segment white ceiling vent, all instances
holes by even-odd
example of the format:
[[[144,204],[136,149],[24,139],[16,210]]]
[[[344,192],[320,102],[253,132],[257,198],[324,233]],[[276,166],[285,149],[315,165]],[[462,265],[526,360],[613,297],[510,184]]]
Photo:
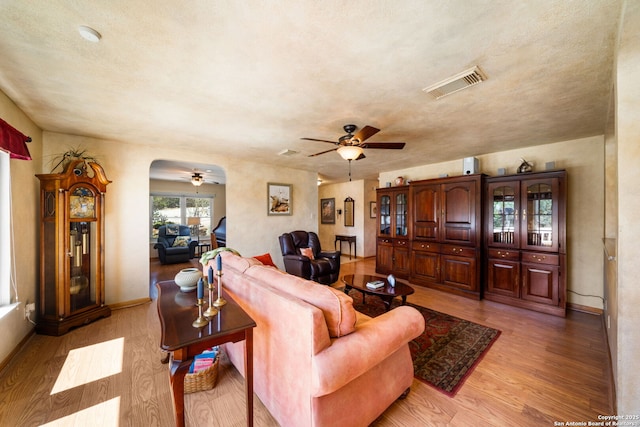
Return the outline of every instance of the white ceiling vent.
[[[487,79],[486,75],[482,71],[478,66],[464,71],[424,89],[422,90],[438,99],[461,90],[477,84]]]

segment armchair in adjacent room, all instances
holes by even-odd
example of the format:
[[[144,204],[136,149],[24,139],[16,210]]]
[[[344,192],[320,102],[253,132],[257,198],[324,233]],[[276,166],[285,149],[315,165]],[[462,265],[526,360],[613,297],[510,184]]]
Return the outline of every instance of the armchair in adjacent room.
[[[289,233],[285,233],[278,237],[283,257],[286,272],[290,274],[320,283],[329,285],[338,280],[340,267],[340,251],[324,251],[321,249],[319,239],[316,233],[304,231],[294,231]]]
[[[199,245],[197,241],[191,239],[190,227],[184,225],[168,224],[159,227],[157,243],[153,247],[158,250],[158,254],[161,264],[168,264],[186,262],[195,256],[195,248]]]

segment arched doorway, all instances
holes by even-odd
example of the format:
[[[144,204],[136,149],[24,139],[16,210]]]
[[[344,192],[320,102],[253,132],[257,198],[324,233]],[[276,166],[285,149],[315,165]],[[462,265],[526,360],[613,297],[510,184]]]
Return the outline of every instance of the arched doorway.
[[[155,299],[155,282],[162,280],[171,280],[181,269],[200,266],[198,262],[201,251],[206,250],[210,240],[210,232],[226,214],[226,174],[222,168],[215,165],[185,161],[163,160],[152,161],[149,172],[149,212],[150,296]],[[161,263],[155,246],[159,227],[168,224],[188,225],[192,238],[198,241],[199,245],[196,251],[196,257],[187,261]]]

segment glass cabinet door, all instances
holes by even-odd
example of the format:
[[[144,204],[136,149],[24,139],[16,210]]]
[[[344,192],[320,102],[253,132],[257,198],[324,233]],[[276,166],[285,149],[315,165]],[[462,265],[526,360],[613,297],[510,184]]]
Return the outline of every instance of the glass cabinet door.
[[[519,183],[497,183],[489,185],[489,197],[491,197],[491,210],[492,226],[487,237],[491,246],[509,246],[518,247],[519,241],[518,194]]]
[[[523,239],[522,246],[532,249],[558,251],[558,208],[557,203],[554,203],[554,197],[557,197],[558,183],[556,179],[551,179],[542,181],[527,181],[523,182],[523,188],[525,191],[523,195],[523,213],[522,223],[525,228],[523,231]]]
[[[382,195],[380,198],[380,202],[378,207],[379,223],[379,235],[391,235],[391,197],[388,195]]]
[[[96,305],[96,271],[97,255],[98,251],[96,245],[96,222],[83,222],[75,221],[69,223],[69,255],[69,293],[71,314],[84,308],[91,307]]]
[[[403,192],[397,194],[395,198],[395,236],[407,236],[408,232],[407,215],[407,193]]]

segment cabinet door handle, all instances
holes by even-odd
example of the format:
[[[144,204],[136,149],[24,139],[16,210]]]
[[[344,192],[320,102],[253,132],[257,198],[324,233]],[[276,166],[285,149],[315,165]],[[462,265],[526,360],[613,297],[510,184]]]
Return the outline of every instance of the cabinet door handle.
[[[534,256],[536,255],[533,256],[534,260],[541,261],[545,260],[546,258],[546,256]]]

